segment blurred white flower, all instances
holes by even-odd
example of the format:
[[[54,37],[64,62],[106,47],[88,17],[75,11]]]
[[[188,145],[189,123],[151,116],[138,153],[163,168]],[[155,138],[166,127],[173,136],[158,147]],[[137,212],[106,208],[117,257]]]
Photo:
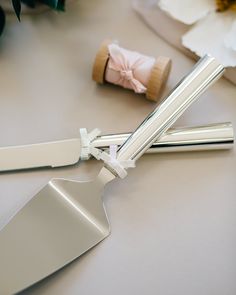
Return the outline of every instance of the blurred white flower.
[[[159,7],[173,18],[183,23],[191,26],[188,32],[182,36],[182,42],[184,46],[194,52],[199,56],[202,56],[207,53],[212,55],[225,65],[231,67],[236,66],[236,0],[176,0],[159,0]]]

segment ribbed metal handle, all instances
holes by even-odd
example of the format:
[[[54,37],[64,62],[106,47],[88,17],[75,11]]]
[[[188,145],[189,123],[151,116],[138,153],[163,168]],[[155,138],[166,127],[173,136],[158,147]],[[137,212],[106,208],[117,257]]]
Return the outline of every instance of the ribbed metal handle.
[[[152,144],[156,140],[165,132],[169,129],[169,128],[181,115],[199,96],[223,74],[224,67],[212,57],[207,55],[202,58],[199,61],[188,75],[180,81],[180,82],[161,104],[152,112],[147,117],[130,137],[125,142],[118,150],[118,160],[137,160]]]

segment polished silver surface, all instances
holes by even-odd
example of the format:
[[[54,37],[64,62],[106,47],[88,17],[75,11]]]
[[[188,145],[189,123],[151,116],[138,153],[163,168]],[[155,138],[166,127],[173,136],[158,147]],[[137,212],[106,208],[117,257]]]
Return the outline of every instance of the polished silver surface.
[[[44,167],[56,167],[70,165],[74,164],[78,162],[80,157],[80,152],[81,146],[79,138],[78,138],[64,140],[33,144],[24,145],[16,146],[0,147],[0,171],[6,171],[24,169]]]
[[[0,235],[0,294],[11,295],[27,287],[49,275],[81,255],[106,237],[109,233],[110,228],[102,202],[98,196],[102,195],[104,185],[98,177],[94,182],[76,182],[63,179],[52,179],[12,220],[8,225],[1,230]]]
[[[109,234],[110,230],[109,224],[101,197],[104,185],[115,178],[115,174],[111,172],[104,166],[98,176],[94,181],[84,182],[78,182],[62,179],[53,179],[23,208],[22,208],[0,233],[0,290],[2,294],[6,295],[15,293],[22,290],[52,273],[64,266],[97,244]],[[175,120],[190,104],[195,99],[189,99],[192,93],[189,90],[189,94],[181,98],[180,105],[173,106],[174,101],[179,101],[179,96],[172,97],[169,104],[168,99],[160,105],[159,109],[164,110],[157,118],[155,112],[146,119],[148,126],[144,123],[139,127],[141,131],[145,127],[146,132],[150,135],[149,130],[158,129],[154,136],[159,137],[166,131],[163,127],[163,120],[169,127]],[[120,147],[120,156],[124,155],[124,159],[130,154],[140,155],[147,147],[147,138],[142,136],[142,131],[138,142],[141,148],[133,141],[133,137]],[[189,81],[190,85],[184,80],[177,88],[183,89],[182,83],[188,88],[200,77],[198,76]],[[219,71],[215,73],[215,67],[212,67],[207,74],[212,78],[213,71],[215,77],[219,75]],[[154,137],[148,139],[150,143],[155,141]],[[203,85],[208,77],[204,73],[204,78]],[[201,61],[196,70],[202,67]],[[152,116],[156,120],[149,120]],[[135,133],[135,139],[139,128]],[[207,62],[205,57],[203,63]],[[191,90],[195,93],[196,89]]]
[[[132,135],[127,140],[118,151],[118,160],[137,160],[153,143],[156,140],[165,132],[169,129],[169,128],[181,115],[209,86],[222,76],[225,68],[214,58],[207,55],[202,58],[199,61],[188,75],[181,80],[180,82],[161,104],[146,118]]]
[[[72,139],[67,139],[59,141],[41,143],[17,146],[3,147],[0,148],[0,171],[7,171],[43,167],[56,167],[72,165],[78,162],[80,157],[81,146],[79,137]],[[233,145],[234,140],[233,135],[233,128],[231,123],[220,123],[203,126],[192,127],[174,128],[170,129],[156,141],[153,144],[146,152],[152,153],[191,151],[222,149],[230,149]],[[108,147],[112,144],[120,145],[124,143],[131,134],[132,133],[125,133],[121,134],[103,135],[95,139],[92,143],[93,146],[104,150],[110,148]]]
[[[234,142],[234,137],[233,126],[229,121],[224,123],[213,124],[202,126],[191,127],[175,128],[170,128],[160,139],[155,141],[152,145],[145,153],[154,153],[177,152],[199,151],[206,150],[211,150],[232,149]],[[119,134],[107,135],[99,136],[93,143],[93,145],[104,150],[108,149],[111,144],[120,145],[124,143],[131,134],[127,133],[125,134]]]

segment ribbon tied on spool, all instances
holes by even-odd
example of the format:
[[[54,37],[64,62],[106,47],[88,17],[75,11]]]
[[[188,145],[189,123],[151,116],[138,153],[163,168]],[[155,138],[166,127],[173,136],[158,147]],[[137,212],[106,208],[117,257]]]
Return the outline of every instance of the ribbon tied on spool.
[[[136,93],[145,93],[148,99],[155,101],[159,98],[168,77],[171,66],[171,60],[167,57],[160,56],[156,59],[139,53],[135,51],[131,51],[120,47],[118,44],[107,41],[104,41],[96,56],[93,68],[93,80],[99,83],[103,84],[105,81],[120,86],[124,88],[133,90]]]
[[[120,79],[118,84],[121,84],[124,88],[128,88],[126,87],[125,86],[126,82],[128,82],[132,88],[137,93],[145,93],[146,91],[146,87],[136,79],[134,78],[133,71],[131,70],[121,70],[119,71],[120,73],[121,79]]]
[[[140,54],[136,52],[132,53],[131,52],[120,47],[116,44],[108,44],[109,56],[109,60],[107,64],[105,76],[105,80],[113,84],[119,85],[125,88],[132,89],[137,93],[145,93],[147,89],[144,85],[141,80],[146,80],[142,79],[138,80],[135,76],[136,76],[136,72],[140,66],[142,66],[145,62],[146,58]]]

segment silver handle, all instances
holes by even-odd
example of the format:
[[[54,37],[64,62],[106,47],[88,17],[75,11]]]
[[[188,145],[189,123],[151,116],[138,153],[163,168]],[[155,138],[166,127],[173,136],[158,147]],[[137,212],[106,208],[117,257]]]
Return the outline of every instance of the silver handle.
[[[160,139],[155,141],[152,145],[146,152],[149,153],[177,152],[188,151],[211,150],[222,149],[228,149],[232,148],[234,141],[234,137],[232,124],[228,122],[224,123],[212,124],[204,126],[189,127],[179,128],[172,128],[168,130],[165,134],[160,137]],[[100,136],[92,142],[93,146],[105,150],[107,150],[111,144],[122,145],[132,133],[124,133],[122,134],[118,134],[104,135]]]
[[[201,58],[188,75],[184,78],[181,81],[161,104],[151,113],[147,117],[130,137],[125,142],[118,150],[118,160],[137,160],[152,144],[158,138],[169,129],[169,128],[181,115],[199,96],[223,74],[224,67],[212,57],[206,55],[205,57]]]

